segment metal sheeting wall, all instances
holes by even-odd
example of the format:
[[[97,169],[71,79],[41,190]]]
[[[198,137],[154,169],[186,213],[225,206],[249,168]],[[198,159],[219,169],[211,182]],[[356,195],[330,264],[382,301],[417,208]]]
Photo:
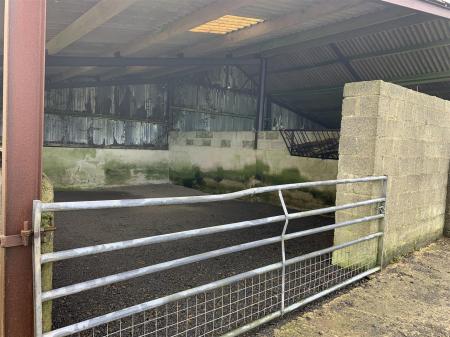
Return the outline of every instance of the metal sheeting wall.
[[[165,88],[151,84],[145,85],[105,87],[52,89],[46,92],[45,107],[45,133],[44,140],[46,145],[61,146],[118,147],[130,147],[163,148],[167,146],[167,128],[164,103]]]
[[[250,80],[246,74],[236,67],[223,67],[189,78],[175,86],[171,108],[173,115],[173,129],[181,131],[251,131],[255,129],[255,120],[257,105],[256,85]],[[266,109],[264,128],[268,130],[277,130],[281,128],[317,128],[316,124],[303,118],[299,115],[274,103],[270,103],[270,109]]]
[[[271,102],[271,117],[270,115],[271,127],[268,128],[272,130],[289,129],[304,129],[308,130],[315,129],[321,129],[324,128],[311,121],[302,117],[295,113],[280,106],[280,105]]]
[[[45,114],[45,145],[50,146],[68,146],[72,145],[79,146],[102,147],[149,147],[162,148],[167,145],[166,133],[159,124],[143,121],[121,120],[117,120],[100,117],[92,117],[64,116],[52,114]]]
[[[175,88],[174,99],[174,103],[171,109],[174,115],[174,129],[182,131],[194,131],[198,130],[213,131],[246,131],[254,129],[256,106],[256,98],[253,96],[240,94],[216,88],[209,88],[193,85],[183,85]]]
[[[166,109],[168,89],[169,85],[163,84],[128,85],[122,86],[50,89],[45,94],[45,145],[50,146],[126,147],[167,148],[168,129],[183,131],[254,131],[257,106],[256,85],[239,68],[226,66],[212,70],[191,75],[185,78],[172,81],[170,85],[170,109]],[[281,128],[312,129],[317,127],[314,123],[274,103],[270,103],[270,108],[266,108],[265,129],[276,130]]]

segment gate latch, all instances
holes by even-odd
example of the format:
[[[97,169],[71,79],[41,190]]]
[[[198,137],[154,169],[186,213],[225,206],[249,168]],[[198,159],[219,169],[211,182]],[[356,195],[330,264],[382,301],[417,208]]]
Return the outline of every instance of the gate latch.
[[[9,235],[1,235],[0,238],[0,246],[1,248],[5,248],[21,246],[28,246],[32,235],[32,231],[30,228],[30,222],[25,220],[23,228],[20,233],[21,234]]]
[[[384,202],[378,206],[378,214],[385,214],[385,204]]]

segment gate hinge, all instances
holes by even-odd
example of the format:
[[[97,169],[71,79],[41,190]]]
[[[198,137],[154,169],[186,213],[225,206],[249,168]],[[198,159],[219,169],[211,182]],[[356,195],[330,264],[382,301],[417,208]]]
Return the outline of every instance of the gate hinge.
[[[1,235],[0,238],[0,246],[1,248],[5,248],[21,246],[28,246],[32,235],[32,231],[30,228],[30,222],[25,220],[23,228],[20,233],[21,234],[9,235]]]

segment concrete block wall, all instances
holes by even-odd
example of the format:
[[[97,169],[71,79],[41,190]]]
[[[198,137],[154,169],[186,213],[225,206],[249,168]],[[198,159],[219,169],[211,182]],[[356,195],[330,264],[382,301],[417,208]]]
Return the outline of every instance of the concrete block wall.
[[[170,167],[175,168],[181,166],[189,167],[193,165],[199,166],[203,170],[213,170],[220,166],[224,169],[239,170],[248,165],[254,165],[257,160],[263,162],[273,174],[281,174],[284,169],[297,168],[306,180],[318,180],[335,179],[337,174],[337,161],[331,160],[324,160],[291,156],[281,136],[279,131],[266,131],[258,133],[258,149],[254,150],[255,140],[255,133],[250,131],[236,132],[214,132],[198,131],[196,132],[171,132],[169,137]]]
[[[443,234],[450,152],[450,102],[392,84],[381,81],[348,83],[344,90],[338,172],[338,178],[347,178],[363,176],[388,175],[387,192],[385,246],[384,253],[387,262],[397,255],[407,253],[436,239]],[[337,205],[380,196],[380,184],[337,186]],[[373,223],[339,229],[335,233],[335,243],[341,243],[377,230],[379,223]],[[376,212],[374,206],[338,212],[336,216],[338,222]]]
[[[253,183],[264,174],[276,183],[331,179],[335,179],[337,174],[337,161],[295,157],[290,155],[279,132],[275,131],[259,132],[258,149],[255,150],[255,133],[250,131],[226,132],[215,132],[199,131],[187,132],[178,131],[170,133],[169,150],[119,149],[54,147],[45,147],[43,153],[44,171],[52,181],[56,189],[87,189],[111,186],[133,185],[170,182],[170,171],[174,177],[177,173],[184,179],[195,178],[194,167],[211,176],[213,171],[231,180],[240,180],[240,188],[244,188]],[[332,193],[334,198],[335,190],[327,189]]]
[[[208,191],[214,193],[242,189],[257,185],[279,184],[308,181],[335,179],[337,175],[337,160],[324,160],[291,156],[278,130],[258,133],[258,147],[255,151],[255,132],[171,132],[169,142],[171,180],[177,182],[184,179],[188,181],[194,179],[196,175],[201,175]],[[288,194],[288,204],[293,207],[301,208],[312,208],[334,203],[335,187],[330,187],[311,192],[296,191]],[[192,172],[194,167],[198,172]]]
[[[254,149],[254,133],[245,131],[237,132],[212,132],[202,131],[180,132],[175,131],[170,133],[169,139],[170,167],[175,170],[197,166],[202,170],[209,171],[221,167],[226,170],[237,170],[243,168],[244,166],[254,164],[256,160],[256,155]]]

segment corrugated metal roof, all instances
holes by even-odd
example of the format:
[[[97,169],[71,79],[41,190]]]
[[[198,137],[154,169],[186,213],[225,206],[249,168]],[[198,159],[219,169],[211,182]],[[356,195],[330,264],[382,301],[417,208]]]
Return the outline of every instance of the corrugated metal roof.
[[[50,40],[66,27],[86,12],[96,4],[99,0],[68,1],[54,0],[47,0],[47,22],[46,41]],[[3,19],[3,7],[1,10],[2,14],[1,16]]]
[[[301,32],[314,29],[338,22],[346,20],[366,14],[374,13],[387,7],[385,5],[368,1],[357,5],[336,10],[329,14],[325,14],[314,19],[306,20],[300,25],[296,27],[286,27],[285,29],[275,30],[266,33],[262,36],[257,37],[248,42],[250,43],[255,43],[259,41],[263,41],[277,38],[278,37],[293,34],[297,34]],[[242,11],[243,7],[237,10],[238,15],[247,15],[257,17],[262,17],[269,20],[271,15],[275,18],[280,17],[302,11],[308,11],[312,6],[317,6],[318,1],[305,0],[300,2],[283,1],[287,7],[284,7],[285,11],[281,14],[278,5],[278,1],[272,1],[270,6],[268,5],[263,9],[254,5],[252,10]],[[329,6],[335,6],[335,3],[330,3]],[[324,3],[324,9],[327,7]],[[259,4],[261,0],[257,2]]]
[[[63,54],[69,54],[79,55],[81,50],[87,55],[98,55],[102,53],[112,53],[127,44],[144,36],[161,31],[164,27],[180,18],[216,1],[213,0],[187,0],[183,1],[173,0],[140,0],[135,3],[74,43],[64,49]],[[319,3],[315,0],[279,0],[275,1],[265,0],[257,0],[234,10],[228,14],[259,18],[269,20],[301,10],[306,10]],[[48,40],[69,25],[98,2],[97,0],[75,1],[64,1],[50,0],[47,20]],[[364,3],[328,14],[314,20],[307,20],[298,30],[310,29],[376,11],[387,6],[369,1]],[[176,39],[172,38],[162,45],[170,45],[173,51],[211,37],[206,34],[185,32]],[[267,39],[286,33],[275,30],[261,38]],[[159,46],[153,46],[153,50],[158,49]],[[324,1],[324,8],[329,4]],[[328,5],[333,7],[333,2]],[[162,49],[164,53],[167,48]]]
[[[191,0],[187,1],[169,0],[140,0],[126,9],[118,15],[115,16],[104,24],[87,34],[64,50],[64,54],[69,54],[77,53],[81,50],[87,55],[99,55],[103,53],[112,53],[120,49],[120,47],[140,38],[160,31],[167,25],[194,11],[215,1],[211,0]],[[180,39],[179,42],[185,43],[190,41],[185,39]],[[173,45],[178,41],[167,41]],[[90,46],[94,48],[87,48]]]
[[[301,1],[295,0],[279,0],[275,1],[271,0],[260,0],[248,5],[240,8],[236,10],[237,15],[249,16],[254,17],[258,17],[264,19],[269,19],[292,12],[292,10],[297,9],[301,6],[304,8],[308,8],[316,2],[318,1],[313,0],[305,0]]]
[[[395,79],[448,71],[450,70],[450,44],[449,46],[422,50],[386,56],[382,56],[360,60],[352,62],[353,66],[363,79],[370,79],[374,78],[387,79]]]
[[[354,81],[351,75],[345,67],[339,63],[338,63],[322,67],[318,72],[316,68],[307,70],[291,72],[279,74],[269,74],[268,88],[269,92],[283,90],[291,90],[295,88],[304,89],[314,87],[330,86],[330,87],[338,85],[342,83]]]
[[[419,24],[398,28],[374,34],[370,34],[348,40],[336,42],[344,55],[351,56],[382,51],[388,51],[401,48],[409,47],[430,42],[442,40],[450,37],[450,20],[432,20],[431,17],[429,21]]]
[[[271,71],[275,71],[286,68],[293,67],[312,66],[319,63],[329,61],[336,60],[336,56],[332,49],[328,46],[322,46],[320,47],[303,50],[299,50],[295,52],[287,54],[277,55],[270,58],[270,62],[268,64],[268,69]]]
[[[397,81],[403,79],[409,79],[420,76],[429,76],[450,73],[450,21],[430,18],[428,22],[365,35],[342,41],[336,41],[335,45],[348,60],[350,65],[362,80],[372,80],[377,79]],[[342,91],[338,89],[348,82],[356,81],[344,64],[328,45],[305,50],[301,48],[292,50],[288,53],[275,56],[269,59],[269,93],[275,93],[291,105],[306,112],[311,111],[332,109],[340,106],[342,97]],[[450,93],[449,83],[442,82],[433,86],[425,85],[414,86],[419,90],[436,95],[444,98],[450,95],[443,89],[446,85]],[[305,90],[327,88],[337,88],[333,91],[319,90],[315,93],[307,90],[308,98],[301,92]],[[334,117],[327,121],[330,125],[337,125],[340,116],[336,113]],[[270,74],[270,72],[292,67],[291,71]],[[280,95],[280,91],[286,91],[285,95]]]

